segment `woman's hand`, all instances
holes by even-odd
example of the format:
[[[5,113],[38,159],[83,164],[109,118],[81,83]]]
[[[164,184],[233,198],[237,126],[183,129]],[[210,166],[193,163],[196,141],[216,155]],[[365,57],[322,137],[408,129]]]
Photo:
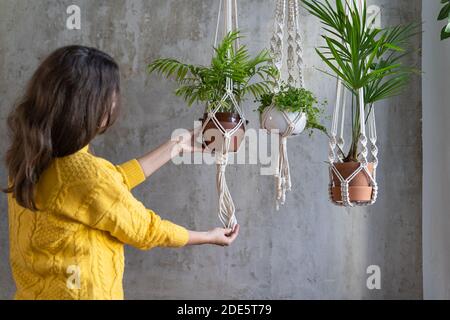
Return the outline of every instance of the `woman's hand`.
[[[216,228],[208,232],[209,233],[210,241],[209,243],[217,245],[225,246],[229,246],[237,237],[239,232],[239,225],[236,225],[234,229],[228,228],[227,229],[223,228]]]
[[[237,238],[239,231],[240,225],[235,225],[234,229],[228,228],[215,228],[207,232],[203,232],[189,231],[189,238],[188,245],[209,244],[213,244],[223,246],[228,246]]]
[[[198,152],[203,152],[205,151],[201,143],[198,142],[198,137],[202,129],[201,127],[198,127],[192,130],[188,131],[187,131],[174,138],[172,138],[172,141],[176,141],[178,150],[177,148],[178,153],[185,152],[189,153]]]
[[[172,138],[154,150],[137,159],[141,166],[146,177],[148,177],[174,157],[178,155],[182,152],[205,152],[202,147],[202,144],[197,141],[200,133],[202,129],[199,127],[190,131],[185,131],[181,134]]]

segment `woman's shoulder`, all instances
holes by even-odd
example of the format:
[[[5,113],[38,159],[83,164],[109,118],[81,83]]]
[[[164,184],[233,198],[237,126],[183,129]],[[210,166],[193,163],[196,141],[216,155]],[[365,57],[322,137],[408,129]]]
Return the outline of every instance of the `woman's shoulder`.
[[[68,156],[55,159],[54,168],[57,173],[59,180],[63,183],[68,183],[88,181],[97,181],[108,177],[111,173],[109,172],[113,166],[106,160],[95,156],[86,152],[77,152]]]
[[[106,184],[109,189],[114,189],[114,186],[118,186],[122,184],[123,179],[119,172],[115,169],[115,166],[106,160],[86,152],[78,152],[71,155],[54,159],[50,166],[44,171],[39,180],[37,188],[37,197],[39,201],[44,207],[54,199],[59,194],[64,190],[75,190],[80,195],[91,192],[96,188],[104,188]]]
[[[53,203],[56,198],[67,193],[67,190],[78,193],[75,197],[82,197],[90,193],[96,188],[104,188],[106,184],[109,190],[121,183],[122,179],[113,164],[102,158],[97,157],[87,152],[78,152],[71,155],[54,159],[49,167],[44,171],[39,180],[36,193],[38,202],[40,207],[47,208],[50,203]]]
[[[39,179],[36,192],[36,200],[40,207],[46,208],[49,203],[64,189],[73,185],[85,184],[86,185],[92,181],[98,181],[101,177],[101,171],[94,157],[90,154],[78,152],[68,156],[56,158],[52,161],[49,167],[45,169]]]

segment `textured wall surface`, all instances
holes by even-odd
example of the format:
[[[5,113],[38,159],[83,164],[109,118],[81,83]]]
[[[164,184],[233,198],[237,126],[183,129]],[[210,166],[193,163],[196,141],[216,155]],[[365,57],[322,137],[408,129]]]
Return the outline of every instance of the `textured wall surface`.
[[[424,27],[423,41],[424,45],[423,56],[423,103],[425,107],[423,114],[423,143],[424,147],[423,162],[423,170],[424,174],[423,183],[423,272],[424,276],[423,283],[424,299],[450,299],[450,278],[448,274],[450,267],[450,236],[448,231],[450,227],[450,219],[448,205],[448,186],[450,179],[448,164],[450,160],[450,147],[448,141],[449,120],[450,115],[448,104],[450,100],[450,93],[447,89],[450,81],[450,41],[440,41],[439,37],[443,23],[436,21],[436,16],[441,7],[440,2],[436,1],[432,3],[423,2],[423,15]]]
[[[258,165],[233,165],[228,168],[228,180],[237,208],[237,215],[241,225],[241,235],[232,247],[226,248],[208,246],[179,249],[156,249],[146,253],[128,247],[126,252],[125,295],[129,299],[164,298],[208,299],[213,298],[362,298],[422,298],[421,219],[422,150],[421,145],[421,89],[419,79],[415,79],[405,94],[377,106],[377,114],[381,165],[379,172],[380,193],[378,202],[370,208],[349,210],[333,206],[327,199],[327,138],[317,133],[311,139],[306,135],[288,141],[294,190],[288,196],[287,204],[278,213],[273,206],[273,179],[269,176],[261,176]],[[203,111],[200,107],[187,109],[182,100],[173,96],[174,83],[145,74],[146,62],[160,56],[171,56],[195,63],[208,63],[211,55],[218,1],[204,0],[53,1],[47,0],[0,0],[0,136],[7,134],[5,120],[10,108],[41,59],[57,47],[74,43],[95,46],[111,54],[120,63],[123,79],[124,114],[116,126],[93,143],[96,153],[114,162],[120,162],[139,155],[167,139],[175,128],[190,128]],[[214,166],[168,164],[135,191],[137,197],[162,216],[193,229],[208,229],[219,224],[216,214],[215,171]],[[245,41],[253,52],[268,46],[273,22],[274,1],[264,0],[239,1],[241,29],[248,35]],[[312,49],[320,43],[320,24],[302,9],[301,25],[304,31],[307,86],[318,94],[321,100],[334,101],[335,81],[314,69],[324,67]],[[6,198],[3,194],[0,198],[0,298],[9,300],[15,292],[8,262],[8,235]],[[382,7],[384,25],[420,21],[421,0],[371,0]],[[82,27],[80,31],[65,29],[66,9],[69,4],[78,4],[82,11]],[[382,273],[382,289],[369,291],[366,287],[366,267],[373,264],[379,265]],[[253,104],[250,98],[245,105],[252,127],[258,126]],[[0,155],[4,155],[7,145],[7,139],[0,139]],[[2,163],[0,178],[2,185],[6,183],[6,173]],[[422,45],[419,34],[413,43],[417,49]],[[410,57],[416,63],[420,62],[419,54]]]

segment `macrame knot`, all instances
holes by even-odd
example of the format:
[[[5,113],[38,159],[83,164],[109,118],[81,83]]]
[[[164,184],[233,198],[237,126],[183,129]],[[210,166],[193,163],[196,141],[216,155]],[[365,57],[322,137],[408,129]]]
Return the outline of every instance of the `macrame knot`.
[[[366,144],[367,142],[367,136],[366,138],[365,134],[361,133],[359,137],[359,139],[362,144]]]
[[[243,112],[235,96],[233,79],[226,75],[226,80],[224,88],[224,93],[220,101],[218,100],[212,105],[213,109],[208,112],[208,116],[215,126],[216,129],[220,131],[221,135],[213,140],[215,141],[223,137],[222,144],[218,143],[218,147],[214,149],[216,165],[216,184],[218,195],[218,216],[221,222],[224,227],[233,227],[237,224],[237,220],[235,216],[235,208],[234,203],[227,185],[225,172],[228,162],[228,155],[230,147],[231,138],[238,129],[237,127],[233,129],[229,130],[223,127],[223,123],[216,116],[216,112],[221,112],[221,108],[225,105],[229,105],[231,111],[238,113],[242,120],[244,119]],[[238,23],[237,0],[228,0],[226,4],[220,0],[219,7],[214,44],[214,48],[216,48],[218,39],[221,20],[225,22],[224,32],[228,33],[239,29]],[[239,39],[235,39],[236,50],[240,49]],[[239,129],[241,125],[245,128],[246,123],[239,123]],[[223,19],[221,19],[222,8],[224,12]],[[230,59],[230,55],[228,55],[227,59]]]
[[[220,153],[216,153],[216,164],[220,166],[221,166],[221,171],[225,171],[225,167],[227,166],[228,162],[228,155],[226,154]]]
[[[294,122],[290,122],[288,126],[287,132],[293,132],[295,128],[296,124]]]
[[[329,143],[332,145],[336,145],[337,143],[336,137],[334,135],[330,135]]]
[[[298,76],[299,87],[304,87],[303,70],[303,56],[302,39],[298,22],[299,16],[298,0],[276,0],[275,24],[270,43],[271,47],[270,50],[273,57],[272,63],[277,69],[280,74],[280,76],[274,87],[274,94],[278,93],[281,89],[281,75],[283,67],[284,58],[284,47],[285,35],[287,35],[287,55],[286,60],[287,66],[287,83],[294,82]],[[291,187],[291,182],[289,164],[287,149],[287,137],[292,136],[303,113],[298,113],[297,117],[293,121],[286,112],[281,112],[286,122],[287,127],[283,132],[279,132],[281,140],[279,145],[278,166],[275,176],[277,180],[277,211],[280,204],[284,204],[286,197],[286,191],[289,191]],[[263,114],[262,123],[265,124],[269,114],[275,109],[275,104],[273,100],[270,109]]]

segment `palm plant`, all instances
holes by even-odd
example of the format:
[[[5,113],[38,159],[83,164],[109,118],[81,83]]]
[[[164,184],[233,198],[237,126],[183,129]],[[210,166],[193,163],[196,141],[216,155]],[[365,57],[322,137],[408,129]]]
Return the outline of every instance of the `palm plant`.
[[[235,48],[235,44],[240,36],[239,31],[235,31],[227,34],[222,41],[214,50],[215,54],[212,59],[210,66],[195,65],[182,63],[175,59],[169,58],[162,58],[154,61],[148,65],[148,73],[156,72],[168,78],[173,78],[179,85],[175,92],[176,95],[183,97],[190,107],[195,102],[206,103],[210,109],[218,103],[222,103],[219,111],[226,112],[234,111],[232,105],[229,100],[221,101],[226,91],[226,82],[229,77],[233,82],[233,91],[238,104],[242,101],[247,94],[252,94],[254,98],[258,98],[263,94],[269,91],[273,85],[278,73],[276,69],[272,65],[270,56],[267,50],[263,50],[254,57],[250,57],[247,47],[244,45],[239,48]],[[259,77],[258,81],[254,80]]]
[[[448,21],[441,31],[441,40],[445,39],[450,38],[450,0],[441,0],[441,4],[443,4],[443,6],[440,12],[438,17],[438,21],[444,20]]]
[[[410,52],[407,48],[410,38],[418,33],[418,25],[412,24],[381,29],[371,28],[367,17],[367,10],[365,0],[362,10],[359,10],[355,0],[348,0],[354,3],[349,6],[346,12],[347,0],[335,0],[335,7],[327,0],[323,2],[316,0],[302,0],[305,7],[310,13],[319,18],[328,34],[321,37],[325,40],[325,45],[315,49],[317,53],[330,69],[332,73],[325,71],[324,72],[341,80],[343,84],[352,94],[352,142],[349,150],[343,161],[357,161],[358,155],[358,139],[360,135],[359,112],[359,99],[360,89],[363,88],[366,114],[369,114],[370,110],[375,102],[400,94],[409,82],[411,74],[418,71],[414,68],[402,65],[401,59]]]

